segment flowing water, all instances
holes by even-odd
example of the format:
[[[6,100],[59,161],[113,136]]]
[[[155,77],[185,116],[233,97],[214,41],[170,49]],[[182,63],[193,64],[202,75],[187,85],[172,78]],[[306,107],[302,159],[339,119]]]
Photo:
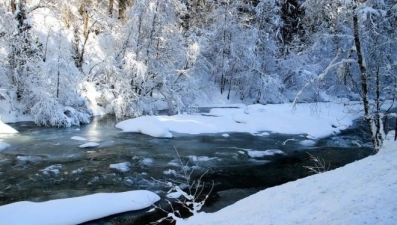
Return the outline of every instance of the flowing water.
[[[0,205],[22,200],[37,201],[79,196],[100,192],[117,192],[140,189],[155,191],[163,198],[168,190],[162,182],[170,180],[183,180],[183,170],[191,174],[192,180],[198,179],[204,174],[202,181],[213,186],[211,196],[203,210],[207,212],[215,211],[260,190],[310,175],[310,171],[303,167],[314,165],[308,153],[323,159],[331,170],[372,154],[369,141],[362,132],[362,125],[358,124],[340,134],[313,142],[304,135],[288,135],[264,132],[256,135],[243,133],[187,135],[174,133],[173,139],[155,138],[140,134],[122,132],[114,127],[117,122],[114,117],[95,118],[92,123],[86,126],[59,129],[38,127],[29,122],[10,124],[20,132],[14,135],[4,135],[0,138],[12,146],[0,153]],[[156,213],[148,213],[144,211],[130,212],[86,223],[91,225],[108,224],[145,224],[159,217]],[[78,147],[88,141],[99,143],[97,147],[85,148]],[[87,141],[73,140],[73,136],[84,137]]]

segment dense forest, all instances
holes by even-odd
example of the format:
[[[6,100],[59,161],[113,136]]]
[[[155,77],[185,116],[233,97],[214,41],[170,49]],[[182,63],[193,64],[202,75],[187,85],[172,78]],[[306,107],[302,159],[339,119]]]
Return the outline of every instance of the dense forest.
[[[66,1],[44,0],[0,0],[0,7],[0,78],[0,116],[13,113],[31,116],[38,125],[62,127],[87,123],[94,114],[107,113],[121,117],[154,114],[165,108],[170,114],[193,111],[198,101],[209,101],[212,96],[219,95],[225,98],[263,104],[272,103],[326,101],[333,97],[363,101],[365,118],[373,126],[372,133],[374,144],[381,139],[382,121],[385,117],[380,105],[385,100],[394,100],[397,86],[397,3],[393,0],[97,0],[76,0]]]

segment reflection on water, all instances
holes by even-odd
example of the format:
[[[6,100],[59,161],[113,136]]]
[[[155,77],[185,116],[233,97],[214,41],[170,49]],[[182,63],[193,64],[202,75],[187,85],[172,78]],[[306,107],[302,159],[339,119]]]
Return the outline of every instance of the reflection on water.
[[[163,196],[166,190],[157,180],[178,179],[178,174],[181,170],[180,161],[177,157],[178,153],[184,165],[189,171],[194,169],[193,178],[207,171],[204,181],[215,181],[213,196],[205,210],[214,211],[260,189],[273,186],[310,175],[303,166],[311,165],[306,150],[332,164],[331,169],[365,157],[372,153],[369,140],[361,138],[361,128],[357,127],[337,135],[315,142],[306,142],[306,135],[284,135],[271,133],[267,135],[256,135],[241,133],[189,135],[173,133],[173,139],[162,139],[134,133],[124,133],[114,127],[117,122],[114,117],[108,116],[101,118],[97,118],[89,125],[61,129],[37,127],[31,123],[21,123],[11,124],[21,133],[0,137],[12,146],[0,153],[0,205],[23,200],[39,201],[76,196],[99,192],[114,192],[141,189],[152,190]],[[92,148],[78,148],[88,141],[97,142],[99,146]],[[74,136],[86,138],[86,141],[72,140]],[[270,149],[277,154],[266,154],[262,152]],[[242,192],[247,194],[232,194]],[[309,147],[303,144],[310,143]]]

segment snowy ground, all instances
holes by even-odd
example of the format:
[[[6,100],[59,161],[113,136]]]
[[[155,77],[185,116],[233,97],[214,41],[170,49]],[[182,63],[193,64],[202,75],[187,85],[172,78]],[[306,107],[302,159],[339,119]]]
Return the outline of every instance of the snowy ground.
[[[123,212],[143,209],[151,206],[161,198],[158,195],[152,192],[141,190],[143,191],[132,191],[120,193],[101,193],[80,197],[56,200],[39,203],[29,202],[17,202],[0,207],[0,216],[1,224],[8,225],[68,225],[77,224],[88,221]]]
[[[397,143],[394,139],[394,132],[390,132],[383,148],[377,154],[335,170],[315,175],[279,186],[267,189],[244,199],[215,213],[200,213],[193,217],[178,221],[176,225],[229,225],[233,224],[244,225],[264,224],[303,225],[312,224],[355,225],[370,224],[395,225],[397,220]]]

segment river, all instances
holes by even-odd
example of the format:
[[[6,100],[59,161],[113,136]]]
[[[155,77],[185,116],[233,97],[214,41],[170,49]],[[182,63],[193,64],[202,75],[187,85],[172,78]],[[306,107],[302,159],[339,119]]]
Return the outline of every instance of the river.
[[[125,133],[114,127],[117,121],[113,116],[99,118],[95,118],[91,124],[63,129],[39,127],[30,122],[10,124],[20,132],[14,135],[2,135],[2,139],[12,147],[0,152],[0,205],[22,200],[39,201],[79,196],[100,192],[117,192],[140,189],[155,191],[163,198],[168,190],[162,182],[171,180],[183,182],[182,167],[191,174],[192,180],[197,179],[204,174],[202,180],[207,185],[204,193],[214,187],[203,211],[212,212],[260,190],[298,179],[313,174],[304,166],[313,166],[309,153],[324,160],[329,168],[333,169],[363,158],[373,153],[369,139],[363,134],[363,125],[357,122],[354,126],[338,134],[313,142],[305,143],[306,135],[289,135],[264,132],[260,135],[241,133],[188,135],[173,133],[174,137],[170,139],[155,138],[137,133]],[[85,223],[85,225],[128,224],[145,224],[162,216],[158,213],[148,213],[143,210],[136,212],[129,212]],[[88,141],[95,142],[100,146],[89,148],[78,147]],[[71,137],[84,137],[87,141],[75,140]],[[164,201],[159,203],[166,209],[167,205]],[[125,171],[119,168],[124,165]]]

